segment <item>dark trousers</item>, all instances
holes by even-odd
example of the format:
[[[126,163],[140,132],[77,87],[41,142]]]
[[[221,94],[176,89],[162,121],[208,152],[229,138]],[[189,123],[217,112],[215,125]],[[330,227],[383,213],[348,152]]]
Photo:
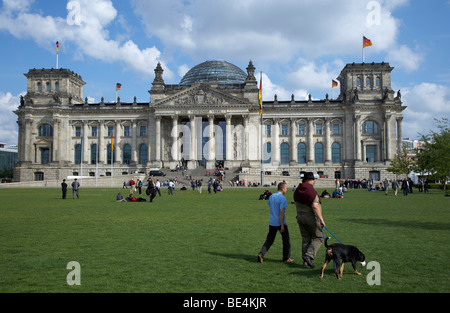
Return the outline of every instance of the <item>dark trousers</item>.
[[[62,189],[62,199],[66,199],[67,191],[67,189]]]
[[[281,226],[273,226],[269,225],[269,231],[265,242],[261,249],[260,254],[261,254],[263,258],[264,256],[270,248],[272,245],[275,239],[277,233],[281,228]],[[289,260],[290,256],[290,239],[287,225],[284,225],[284,232],[281,233],[283,245],[283,261]]]

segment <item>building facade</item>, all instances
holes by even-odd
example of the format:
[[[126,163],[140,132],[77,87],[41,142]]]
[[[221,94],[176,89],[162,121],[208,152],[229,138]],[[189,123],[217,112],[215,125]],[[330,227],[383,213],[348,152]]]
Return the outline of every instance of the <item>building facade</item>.
[[[122,103],[118,97],[116,103],[90,103],[82,97],[85,83],[79,75],[67,69],[32,69],[27,74],[27,92],[16,111],[19,126],[18,161],[14,174],[15,181],[61,179],[71,176],[107,176],[131,173],[146,173],[151,169],[180,167],[214,169],[218,166],[237,168],[251,172],[273,174],[288,172],[292,175],[310,171],[333,178],[384,178],[393,175],[385,171],[402,143],[402,105],[400,92],[396,93],[391,88],[391,67],[388,63],[346,64],[337,79],[340,83],[340,93],[337,99],[312,100],[310,95],[308,100],[278,100],[275,94],[273,101],[264,101],[261,115],[260,110],[258,81],[255,77],[255,68],[250,60],[245,72],[229,62],[212,60],[199,64],[188,71],[178,85],[165,84],[162,67],[157,64],[148,102]]]

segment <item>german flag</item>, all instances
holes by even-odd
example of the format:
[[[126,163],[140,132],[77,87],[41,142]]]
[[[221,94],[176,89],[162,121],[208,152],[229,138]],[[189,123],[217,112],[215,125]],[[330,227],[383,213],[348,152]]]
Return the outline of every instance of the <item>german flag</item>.
[[[56,45],[56,51],[58,55],[59,52],[59,43],[57,40]]]
[[[372,44],[371,40],[370,40],[364,36],[363,37],[363,48],[370,46],[372,46]]]
[[[338,87],[338,82],[334,80],[332,80],[332,88],[337,87]]]
[[[116,91],[120,90],[121,89],[121,85],[122,84],[118,83],[116,85]]]
[[[259,115],[263,114],[262,113],[262,72],[261,75],[260,79],[259,94],[259,102],[260,106]]]
[[[112,133],[111,138],[111,152],[113,152],[114,142],[114,138]]]

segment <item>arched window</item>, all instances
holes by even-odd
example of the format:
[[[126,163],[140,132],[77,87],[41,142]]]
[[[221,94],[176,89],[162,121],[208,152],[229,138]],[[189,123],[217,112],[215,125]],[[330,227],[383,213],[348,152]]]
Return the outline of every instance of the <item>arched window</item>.
[[[356,79],[356,85],[357,87],[361,87],[361,79],[362,78],[358,77]]]
[[[81,164],[81,160],[82,148],[81,144],[76,144],[74,150],[74,164]]]
[[[93,144],[91,147],[91,157],[90,155],[91,164],[96,164],[97,162],[97,157],[98,153],[97,148],[97,144]]]
[[[42,91],[42,83],[41,82],[37,82],[37,89],[38,91]]]
[[[371,78],[370,77],[366,77],[366,86],[371,86]]]
[[[59,91],[60,87],[59,89],[59,82],[55,82],[55,91]]]
[[[147,145],[143,144],[142,144],[139,149],[139,164],[143,164],[145,165],[148,161],[148,149]]]
[[[283,164],[288,164],[290,160],[289,159],[289,144],[287,143],[282,143],[280,147],[280,163]]]
[[[380,87],[381,86],[381,82],[380,77],[376,77],[376,87]]]
[[[323,147],[322,143],[318,142],[314,145],[315,157],[315,163],[324,163],[323,158]]]
[[[38,135],[44,137],[49,137],[53,136],[53,129],[51,125],[49,124],[44,124],[40,126],[38,130]]]
[[[299,143],[297,146],[297,157],[298,163],[302,163],[305,164],[306,162],[306,147],[305,143]]]
[[[263,163],[271,163],[271,144],[272,143],[268,142],[264,144],[263,151]]]
[[[51,91],[51,86],[50,82],[46,82],[46,89],[47,91]]]
[[[332,144],[332,163],[341,163],[341,147],[339,143],[336,142]]]
[[[123,148],[123,164],[130,164],[131,162],[131,145],[127,144],[125,144]]]
[[[365,134],[378,134],[379,130],[378,128],[378,124],[376,122],[372,121],[367,121],[363,124],[362,129],[362,133]]]

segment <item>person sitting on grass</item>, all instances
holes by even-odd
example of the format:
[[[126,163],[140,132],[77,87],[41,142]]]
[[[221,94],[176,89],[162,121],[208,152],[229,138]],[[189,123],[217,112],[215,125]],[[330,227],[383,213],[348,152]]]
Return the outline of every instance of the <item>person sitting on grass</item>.
[[[125,199],[124,199],[122,194],[119,192],[116,197],[116,202],[124,202],[127,200]]]
[[[126,201],[129,202],[137,202],[138,200],[136,197],[135,198],[131,192],[129,195],[130,196],[126,198]]]

